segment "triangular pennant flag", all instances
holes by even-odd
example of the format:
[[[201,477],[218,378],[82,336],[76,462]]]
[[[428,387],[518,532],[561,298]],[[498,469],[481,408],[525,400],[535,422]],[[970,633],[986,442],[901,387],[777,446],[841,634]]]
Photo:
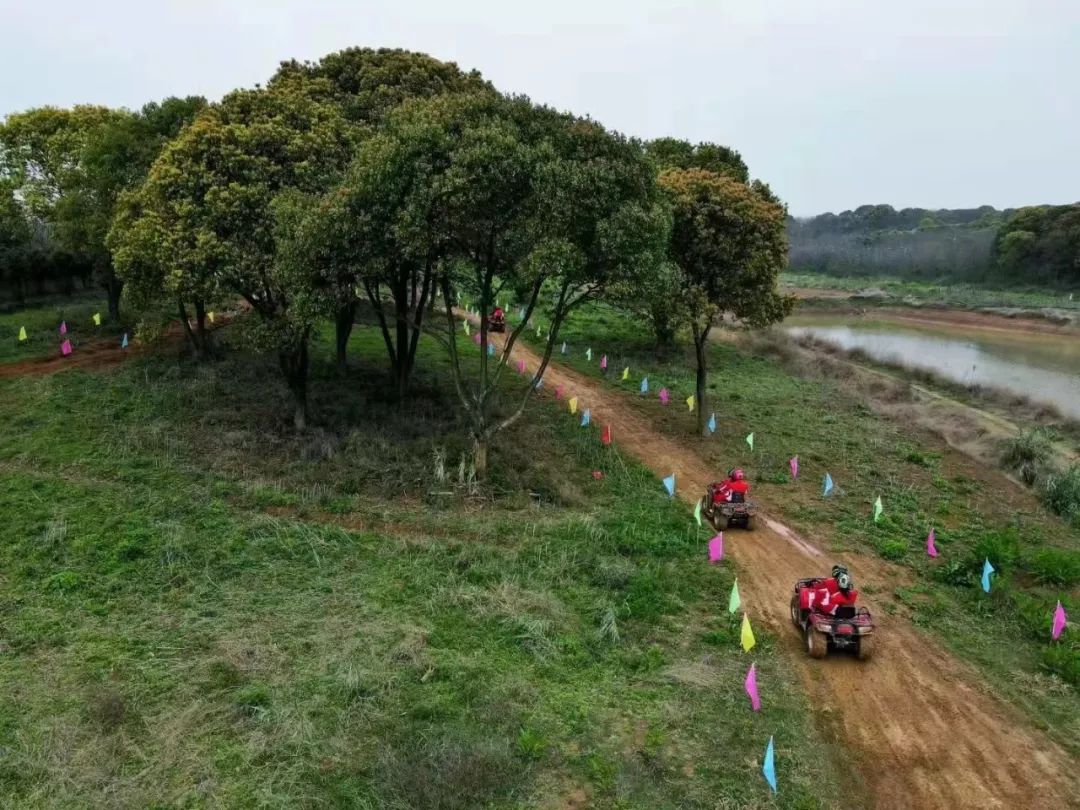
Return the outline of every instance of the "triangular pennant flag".
[[[771,735],[766,749],[762,771],[765,778],[773,792],[777,793],[777,783],[775,769],[775,759],[773,738]]]
[[[789,465],[791,472],[793,480],[797,480],[799,468],[799,463],[797,454],[789,460]]]
[[[712,413],[708,422],[707,427],[710,433],[715,433],[717,427],[716,422],[715,413]]]
[[[214,311],[209,311],[207,314],[209,322],[214,324],[215,320],[215,315]]]
[[[752,432],[747,435],[745,440],[749,447],[752,452],[754,448],[754,433]]]
[[[602,444],[606,446],[610,445],[612,441],[612,430],[610,425],[605,425],[602,432],[601,437]]]
[[[640,386],[640,393],[643,394],[647,393],[649,389],[648,377],[647,376],[642,379]]]
[[[737,612],[741,605],[741,601],[738,588],[737,579],[735,579],[729,598],[729,603],[728,607],[729,613],[733,614]]]
[[[702,508],[701,500],[697,500],[694,511],[694,517],[699,528],[702,524],[701,512]]]
[[[536,334],[537,338],[542,337],[543,333],[542,326],[538,324],[537,327]]]
[[[467,337],[470,333],[469,320],[463,321],[463,327],[464,333]]]
[[[590,425],[591,421],[591,410],[587,408],[583,411],[580,425],[583,427]]]
[[[621,380],[624,381],[628,380],[629,374],[629,367],[625,367],[623,371],[621,376]]]
[[[28,340],[28,338],[25,326],[21,326],[18,336],[19,342],[24,342]]]
[[[572,414],[576,414],[578,405],[578,399],[576,396],[571,398],[568,402],[569,412]]]
[[[564,392],[564,386],[561,384],[557,384],[555,391],[555,395],[557,399],[562,399]]]
[[[591,347],[587,349],[586,354],[587,360],[591,361],[592,359],[592,351]]]
[[[494,356],[495,352],[495,348],[496,348],[494,343],[489,342],[487,348],[487,353],[489,357]]]
[[[61,347],[61,352],[63,356],[67,356],[71,354],[73,350],[71,345],[70,340],[64,340]]]
[[[600,366],[601,370],[606,370],[608,363],[606,354],[601,357]]]
[[[518,372],[521,374],[524,374],[526,370],[526,364],[524,359],[519,359],[517,365]]]
[[[1060,636],[1067,622],[1067,615],[1059,599],[1054,612],[1052,623],[1052,640],[1056,641]]]
[[[926,546],[927,554],[931,557],[938,557],[938,552],[935,543],[936,538],[935,535],[935,531],[932,527],[927,535]]]
[[[59,331],[60,335],[66,335],[68,330],[67,328],[66,321],[62,321],[61,326],[60,324]]]
[[[676,477],[674,473],[669,476],[664,478],[663,481],[664,486],[670,497],[674,497],[676,482]]]
[[[93,321],[96,327],[101,325],[101,314],[96,312],[93,316]]]
[[[127,349],[129,345],[128,334],[124,333],[122,338],[121,347],[123,349]]]
[[[875,501],[874,506],[873,519],[875,523],[879,521],[881,516],[883,512],[883,506],[880,494]]]
[[[522,307],[519,309],[519,313],[518,317],[523,320],[525,317],[525,309],[526,308]]]
[[[696,399],[694,395],[690,395],[686,400],[686,403],[691,414],[694,411]]]
[[[823,488],[823,497],[828,496],[834,488],[834,484],[830,474],[826,473],[824,477]]]
[[[985,559],[981,580],[981,584],[985,593],[990,593],[991,588],[990,579],[990,575],[995,572],[996,569],[992,566],[988,559]]]
[[[724,553],[723,538],[723,533],[721,532],[710,540],[708,545],[709,559],[710,563],[715,563],[721,561]]]
[[[480,346],[482,338],[480,332],[477,332],[472,335],[472,339],[475,345]]]
[[[668,404],[670,397],[668,390],[666,387],[660,389],[659,398],[662,404]]]
[[[760,711],[761,705],[757,684],[756,673],[756,664],[752,663],[744,682],[745,689],[750,699],[753,711]]]
[[[744,612],[741,630],[741,644],[744,652],[748,652],[755,646],[756,642],[748,617]]]
[[[566,355],[567,351],[567,345],[564,340],[561,347],[561,353]]]
[[[536,390],[540,390],[543,385],[543,377],[537,378],[533,384],[533,388]]]

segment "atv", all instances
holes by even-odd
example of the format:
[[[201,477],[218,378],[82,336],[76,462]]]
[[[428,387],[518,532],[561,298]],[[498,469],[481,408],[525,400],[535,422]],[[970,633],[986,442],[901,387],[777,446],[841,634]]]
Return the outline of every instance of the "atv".
[[[701,502],[701,513],[717,531],[723,531],[731,527],[740,526],[748,530],[753,530],[757,508],[755,503],[744,499],[740,493],[735,493],[731,502],[715,502],[714,497],[717,484],[710,484]]]
[[[505,316],[498,317],[493,316],[489,319],[488,326],[489,331],[495,333],[505,333],[506,327]]]
[[[813,658],[824,658],[830,648],[854,651],[859,660],[869,660],[873,652],[875,626],[868,608],[850,605],[838,607],[835,615],[826,615],[810,608],[810,594],[825,578],[818,577],[801,579],[796,583],[790,605],[792,623],[803,633],[807,653]]]

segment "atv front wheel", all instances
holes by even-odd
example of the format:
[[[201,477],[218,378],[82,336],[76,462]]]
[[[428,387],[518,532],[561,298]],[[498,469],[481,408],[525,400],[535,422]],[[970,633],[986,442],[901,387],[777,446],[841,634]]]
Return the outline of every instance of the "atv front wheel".
[[[859,638],[857,650],[857,658],[864,661],[869,660],[873,654],[875,644],[874,635],[864,635]]]
[[[790,613],[793,624],[798,627],[801,626],[800,617],[800,612],[798,604],[798,596],[793,596],[790,603]]]
[[[807,652],[811,658],[820,659],[826,657],[828,648],[828,638],[827,634],[814,629],[812,625],[808,625],[805,632],[805,637]]]

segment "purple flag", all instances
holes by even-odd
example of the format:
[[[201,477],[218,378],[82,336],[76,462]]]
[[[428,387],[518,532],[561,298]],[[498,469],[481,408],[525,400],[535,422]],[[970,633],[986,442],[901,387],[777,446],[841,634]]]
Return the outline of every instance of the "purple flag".
[[[715,536],[709,541],[708,546],[709,559],[710,563],[715,563],[721,561],[724,553],[723,540],[723,533],[721,532]]]
[[[561,384],[556,386],[555,394],[557,399],[562,399],[564,392],[564,388]]]
[[[60,335],[66,335],[67,331],[66,321],[62,321],[61,326],[60,324],[59,331]]]
[[[1067,618],[1065,611],[1059,600],[1053,615],[1052,634],[1052,639],[1057,640],[1061,634],[1066,624]]]
[[[752,664],[747,674],[745,681],[745,689],[750,699],[753,711],[760,711],[761,704],[757,686],[756,673],[756,664]]]
[[[935,531],[932,527],[927,537],[926,546],[927,554],[931,557],[938,557],[938,552],[935,543]]]
[[[602,356],[600,363],[600,367],[602,370],[606,370],[608,363],[606,354]]]
[[[64,340],[61,347],[61,352],[63,356],[69,356],[72,352],[72,346],[69,340]]]
[[[526,364],[524,359],[519,359],[517,365],[518,372],[521,374],[524,374],[526,369]]]
[[[477,332],[473,334],[473,343],[479,346],[481,343],[481,333]]]
[[[666,387],[661,389],[659,393],[659,397],[661,402],[666,405],[669,401],[669,393]]]
[[[793,479],[797,480],[798,475],[799,465],[798,456],[796,455],[789,460],[789,464],[791,472]]]

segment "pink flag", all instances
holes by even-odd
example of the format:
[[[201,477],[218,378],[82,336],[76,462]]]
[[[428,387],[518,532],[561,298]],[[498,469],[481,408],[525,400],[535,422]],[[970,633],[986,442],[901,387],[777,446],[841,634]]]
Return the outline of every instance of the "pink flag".
[[[669,394],[668,389],[662,388],[659,393],[659,397],[661,402],[666,405],[669,401]]]
[[[62,321],[61,326],[60,324],[59,331],[60,335],[66,335],[67,331],[66,321]]]
[[[556,386],[555,393],[557,399],[562,399],[564,392],[564,388],[561,384]]]
[[[752,664],[747,674],[745,681],[745,688],[751,702],[752,707],[754,711],[759,711],[761,704],[757,686],[756,675],[756,664]]]
[[[600,363],[600,367],[602,370],[606,370],[607,366],[607,358],[606,354],[602,356]]]
[[[479,332],[475,332],[473,336],[473,343],[479,346],[481,342],[481,335]]]
[[[1053,617],[1052,630],[1052,639],[1057,640],[1061,634],[1066,624],[1067,617],[1064,609],[1060,601],[1058,601]]]
[[[715,536],[709,541],[708,546],[709,559],[710,563],[715,563],[721,561],[724,553],[723,540],[723,533],[721,532]]]
[[[517,365],[518,371],[520,374],[524,374],[526,369],[525,359],[519,359]]]
[[[62,342],[61,351],[63,356],[69,356],[72,352],[72,347],[69,339]]]
[[[789,464],[791,471],[792,477],[797,480],[798,475],[799,465],[798,456],[796,455],[789,460]]]
[[[935,543],[935,532],[932,527],[927,537],[926,546],[927,554],[931,557],[938,557],[938,552]]]

